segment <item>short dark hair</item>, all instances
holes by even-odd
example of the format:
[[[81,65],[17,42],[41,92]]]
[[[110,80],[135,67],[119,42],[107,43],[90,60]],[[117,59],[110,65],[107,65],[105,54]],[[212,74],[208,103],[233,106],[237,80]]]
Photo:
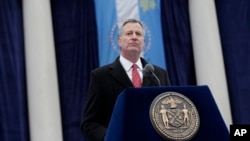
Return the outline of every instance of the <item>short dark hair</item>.
[[[122,33],[123,28],[126,24],[131,23],[139,23],[142,28],[144,29],[144,26],[141,21],[140,21],[136,19],[129,19],[125,21],[124,21],[120,29],[119,36],[120,37]]]

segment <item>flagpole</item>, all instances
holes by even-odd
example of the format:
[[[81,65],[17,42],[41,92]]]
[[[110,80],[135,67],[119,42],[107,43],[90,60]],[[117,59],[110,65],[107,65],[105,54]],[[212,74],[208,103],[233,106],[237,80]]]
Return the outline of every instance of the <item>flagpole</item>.
[[[26,70],[27,81],[28,103],[29,118],[30,132],[30,137],[31,141],[62,141],[62,135],[61,118],[59,96],[55,55],[51,15],[50,2],[49,0],[23,0],[23,10],[24,26],[25,48]]]
[[[217,19],[215,5],[214,0],[189,0],[189,7],[190,17],[192,36],[195,65],[197,81],[198,85],[208,85],[211,91],[220,111],[225,122],[229,130],[229,125],[232,124],[231,111],[230,109],[229,96],[227,85],[226,77],[223,58],[219,32]]]

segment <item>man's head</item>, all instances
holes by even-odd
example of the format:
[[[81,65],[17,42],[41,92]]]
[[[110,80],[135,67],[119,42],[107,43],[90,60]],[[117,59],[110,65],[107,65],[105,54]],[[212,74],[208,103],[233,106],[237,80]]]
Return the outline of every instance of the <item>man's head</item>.
[[[130,19],[126,21],[125,21],[122,26],[120,30],[119,38],[118,39],[118,43],[121,49],[121,55],[132,62],[136,62],[140,56],[140,55],[143,50],[145,44],[145,40],[144,35],[145,33],[143,24],[139,21],[134,19]]]

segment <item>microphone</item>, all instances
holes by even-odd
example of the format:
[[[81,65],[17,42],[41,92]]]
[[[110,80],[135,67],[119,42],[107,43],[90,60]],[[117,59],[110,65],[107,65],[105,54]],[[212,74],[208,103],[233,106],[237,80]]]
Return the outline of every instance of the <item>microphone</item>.
[[[159,86],[161,86],[161,84],[159,78],[155,75],[154,70],[154,69],[153,65],[149,64],[146,64],[143,70],[142,69],[143,75],[147,76],[148,75],[153,75],[153,76],[156,80],[157,81]]]

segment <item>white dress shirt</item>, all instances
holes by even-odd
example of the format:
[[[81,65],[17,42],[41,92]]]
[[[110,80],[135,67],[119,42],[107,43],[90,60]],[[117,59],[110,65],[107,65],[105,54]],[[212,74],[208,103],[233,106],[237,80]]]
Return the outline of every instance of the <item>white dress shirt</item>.
[[[121,55],[120,55],[119,59],[123,67],[131,81],[132,81],[132,67],[133,63],[128,60]],[[143,69],[141,61],[141,59],[138,59],[136,63],[135,63],[137,66],[138,67],[137,70],[139,73],[140,77],[143,83],[143,75],[142,71]]]

